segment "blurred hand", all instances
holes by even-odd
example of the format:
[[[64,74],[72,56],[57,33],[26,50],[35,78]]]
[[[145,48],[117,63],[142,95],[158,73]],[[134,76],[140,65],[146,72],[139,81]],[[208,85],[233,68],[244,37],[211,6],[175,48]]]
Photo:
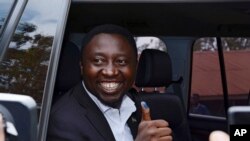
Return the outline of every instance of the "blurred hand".
[[[4,141],[5,136],[4,135],[4,126],[2,114],[0,114],[0,141]]]
[[[229,135],[226,133],[222,131],[213,131],[211,134],[210,132],[209,141],[229,141]]]

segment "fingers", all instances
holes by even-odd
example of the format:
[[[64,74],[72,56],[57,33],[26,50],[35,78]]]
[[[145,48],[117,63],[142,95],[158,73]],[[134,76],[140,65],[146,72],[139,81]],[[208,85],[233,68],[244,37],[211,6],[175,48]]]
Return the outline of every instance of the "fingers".
[[[151,120],[150,111],[150,109],[146,103],[147,102],[142,101],[141,103],[142,111],[142,120],[149,121]]]
[[[136,139],[136,141],[171,141],[173,140],[172,135],[172,131],[170,127],[168,127],[168,123],[166,121],[162,120],[152,120],[150,121],[142,121],[139,126],[138,133]]]
[[[171,137],[172,131],[169,127],[165,127],[163,128],[157,128],[153,129],[151,128],[148,134],[150,135],[152,141],[172,141],[172,135]]]
[[[147,133],[153,136],[158,137],[167,136],[172,134],[172,132],[171,128],[168,127],[169,125],[167,121],[163,120],[153,120],[149,121],[142,121],[139,126],[139,130],[143,130],[143,129],[147,130]]]
[[[160,137],[162,138],[157,139],[157,141],[172,141],[173,139],[173,137],[171,136],[163,136],[165,137]]]
[[[140,127],[141,125],[141,128],[149,128],[153,127],[158,128],[168,127],[169,125],[167,121],[159,119],[159,120],[144,121],[142,121],[139,126]]]
[[[161,139],[159,138],[165,139],[165,137],[170,138],[167,136],[171,136],[172,132],[172,131],[169,127],[165,127],[163,128],[158,128],[152,129],[152,128],[148,130],[148,134],[151,135],[152,138],[154,138]]]
[[[169,123],[167,121],[159,119],[160,120],[155,120],[151,121],[154,122],[152,124],[157,127],[165,127],[169,126]]]
[[[222,131],[214,131],[210,134],[209,139],[209,141],[229,141],[229,135]]]

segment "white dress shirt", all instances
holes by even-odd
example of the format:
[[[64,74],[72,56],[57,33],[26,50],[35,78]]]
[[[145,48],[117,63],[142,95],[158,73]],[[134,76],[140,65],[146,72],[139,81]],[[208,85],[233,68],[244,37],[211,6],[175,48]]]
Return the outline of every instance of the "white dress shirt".
[[[127,120],[128,120],[132,113],[136,111],[136,107],[134,102],[126,95],[124,95],[121,105],[119,109],[113,108],[109,106],[105,105],[95,96],[89,92],[86,88],[84,84],[84,82],[82,82],[83,86],[87,93],[103,113],[112,131],[116,141],[133,141],[133,137],[130,129],[127,124]]]

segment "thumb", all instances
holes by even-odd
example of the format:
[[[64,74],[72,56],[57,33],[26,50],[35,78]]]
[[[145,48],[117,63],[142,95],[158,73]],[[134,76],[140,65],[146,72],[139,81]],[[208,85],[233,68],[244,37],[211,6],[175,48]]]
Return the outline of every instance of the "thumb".
[[[210,134],[209,139],[209,141],[229,141],[229,135],[222,131],[214,131]]]
[[[143,101],[141,102],[142,112],[142,120],[148,121],[151,120],[150,112],[150,108],[148,106],[145,101]]]

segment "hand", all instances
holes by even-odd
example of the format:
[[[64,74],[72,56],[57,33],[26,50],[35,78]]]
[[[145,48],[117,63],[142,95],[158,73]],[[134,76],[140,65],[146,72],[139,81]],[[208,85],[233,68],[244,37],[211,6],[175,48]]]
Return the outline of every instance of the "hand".
[[[5,137],[4,132],[4,126],[2,114],[0,112],[0,141],[4,141]]]
[[[138,129],[138,133],[135,141],[172,141],[172,135],[171,137],[172,130],[168,127],[169,125],[167,121],[163,120],[151,120],[150,111],[149,106],[144,102],[141,103],[142,109],[142,120],[140,124],[139,125]]]
[[[140,124],[139,123],[138,133],[135,141],[172,141],[172,137],[171,135],[172,131],[168,126],[170,125],[164,120],[156,120],[146,121],[142,120]]]
[[[214,131],[210,134],[209,139],[209,141],[229,141],[229,135],[222,131]]]

